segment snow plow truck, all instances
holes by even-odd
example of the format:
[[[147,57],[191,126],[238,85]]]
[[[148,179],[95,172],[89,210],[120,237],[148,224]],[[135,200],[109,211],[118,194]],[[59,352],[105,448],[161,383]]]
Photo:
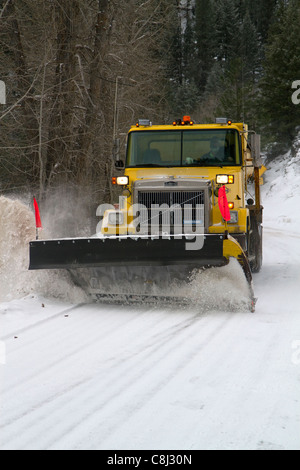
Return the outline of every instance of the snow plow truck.
[[[30,269],[66,269],[70,272],[75,282],[99,300],[118,300],[124,298],[128,301],[162,298],[172,280],[186,281],[194,270],[226,266],[232,257],[239,261],[249,286],[249,309],[255,311],[255,299],[252,284],[252,273],[260,270],[262,263],[262,217],[263,211],[260,198],[260,170],[262,166],[260,151],[260,136],[249,130],[247,125],[219,117],[214,124],[195,124],[188,115],[168,125],[154,125],[148,120],[140,120],[129,130],[126,148],[126,160],[122,161],[118,150],[114,154],[116,170],[120,171],[119,176],[114,177],[112,183],[122,191],[118,204],[99,206],[97,214],[100,218],[96,234],[88,238],[78,238],[55,240],[35,240],[30,243]]]

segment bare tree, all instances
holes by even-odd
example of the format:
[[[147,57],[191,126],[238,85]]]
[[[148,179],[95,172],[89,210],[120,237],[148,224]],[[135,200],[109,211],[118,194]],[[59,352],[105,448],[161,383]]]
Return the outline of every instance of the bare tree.
[[[169,26],[176,8],[176,1],[164,0],[129,0],[125,2],[113,0],[0,0],[0,51],[0,78],[5,80],[8,86],[8,103],[0,117],[1,128],[0,143],[0,167],[7,189],[24,185],[39,192],[41,198],[46,197],[57,185],[72,186],[80,192],[85,191],[97,203],[112,197],[110,182],[113,167],[112,154],[114,136],[125,133],[138,117],[146,116],[153,120],[163,121],[168,115],[166,101],[166,78],[164,60],[170,46],[167,40]]]

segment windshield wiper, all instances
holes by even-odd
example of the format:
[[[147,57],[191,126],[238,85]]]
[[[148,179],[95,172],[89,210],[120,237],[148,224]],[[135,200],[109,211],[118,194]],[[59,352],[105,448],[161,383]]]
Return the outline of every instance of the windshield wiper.
[[[138,164],[140,165],[136,165],[132,168],[144,168],[159,167],[164,167],[163,165],[155,164]]]
[[[207,163],[205,162],[196,162],[198,163],[193,163],[184,165],[184,167],[200,167],[207,166]]]

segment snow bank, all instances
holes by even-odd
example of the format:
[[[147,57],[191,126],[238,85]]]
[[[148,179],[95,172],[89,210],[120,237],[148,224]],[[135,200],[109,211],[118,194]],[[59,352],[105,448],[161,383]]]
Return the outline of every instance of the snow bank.
[[[1,281],[0,286],[0,300],[4,300],[29,293],[30,288],[27,284],[28,278],[28,249],[24,249],[28,246],[29,241],[35,238],[35,226],[34,215],[29,211],[27,207],[17,200],[13,201],[4,197],[0,197],[0,277]],[[32,279],[29,283],[32,284]]]
[[[29,242],[35,239],[35,221],[33,212],[24,204],[20,201],[6,198],[2,196],[0,199],[0,302],[23,297],[34,293],[61,299],[71,302],[78,303],[86,299],[82,291],[74,286],[66,274],[58,272],[28,272],[29,260]]]
[[[295,144],[294,153],[292,150],[280,158],[275,159],[267,165],[268,169],[265,178],[265,184],[262,188],[262,194],[264,210],[264,225],[273,229],[287,230],[291,232],[299,232],[300,226],[300,137]]]

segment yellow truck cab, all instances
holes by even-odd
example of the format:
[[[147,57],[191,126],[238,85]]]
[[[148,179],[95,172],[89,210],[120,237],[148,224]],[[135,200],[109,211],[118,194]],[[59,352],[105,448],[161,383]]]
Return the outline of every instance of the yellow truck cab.
[[[220,119],[214,124],[196,124],[187,116],[168,125],[153,125],[149,120],[141,120],[129,130],[125,162],[121,161],[117,151],[115,164],[124,174],[113,177],[113,183],[121,188],[122,194],[117,205],[102,204],[96,214],[102,219],[97,228],[97,234],[88,238],[81,238],[57,240],[37,240],[30,243],[30,269],[67,269],[81,286],[98,299],[115,298],[114,286],[117,282],[117,288],[139,284],[139,295],[125,295],[128,301],[139,298],[143,301],[156,292],[156,286],[149,295],[149,285],[158,286],[164,291],[173,278],[187,282],[194,271],[205,268],[225,266],[234,257],[241,265],[249,285],[250,309],[254,311],[255,301],[252,285],[252,272],[260,270],[262,259],[262,208],[260,204],[260,137],[249,131],[245,124]],[[254,181],[254,187],[248,188],[248,180]]]
[[[187,233],[201,221],[197,219],[196,207],[202,205],[204,215],[200,216],[204,234],[221,234],[228,233],[234,237],[250,259],[253,270],[258,271],[261,265],[261,226],[262,210],[259,199],[255,205],[248,192],[248,181],[254,174],[254,158],[249,139],[248,126],[242,123],[235,123],[223,118],[217,119],[216,124],[195,124],[188,115],[170,125],[153,125],[149,120],[141,120],[130,129],[128,136],[126,159],[124,176],[113,179],[113,183],[123,186],[124,199],[121,203],[119,211],[107,211],[102,224],[102,235],[126,235],[167,234],[169,229],[170,233],[176,234]],[[225,185],[230,218],[227,222],[223,219],[219,206],[219,189]],[[131,210],[139,205],[147,209],[143,222],[137,215],[137,210]],[[184,217],[183,206],[190,207],[188,220]],[[165,219],[167,223],[163,225],[163,218],[168,208],[173,208]],[[160,214],[151,212],[151,208],[161,208]],[[176,215],[176,206],[182,214]],[[258,187],[255,194],[259,198]]]

